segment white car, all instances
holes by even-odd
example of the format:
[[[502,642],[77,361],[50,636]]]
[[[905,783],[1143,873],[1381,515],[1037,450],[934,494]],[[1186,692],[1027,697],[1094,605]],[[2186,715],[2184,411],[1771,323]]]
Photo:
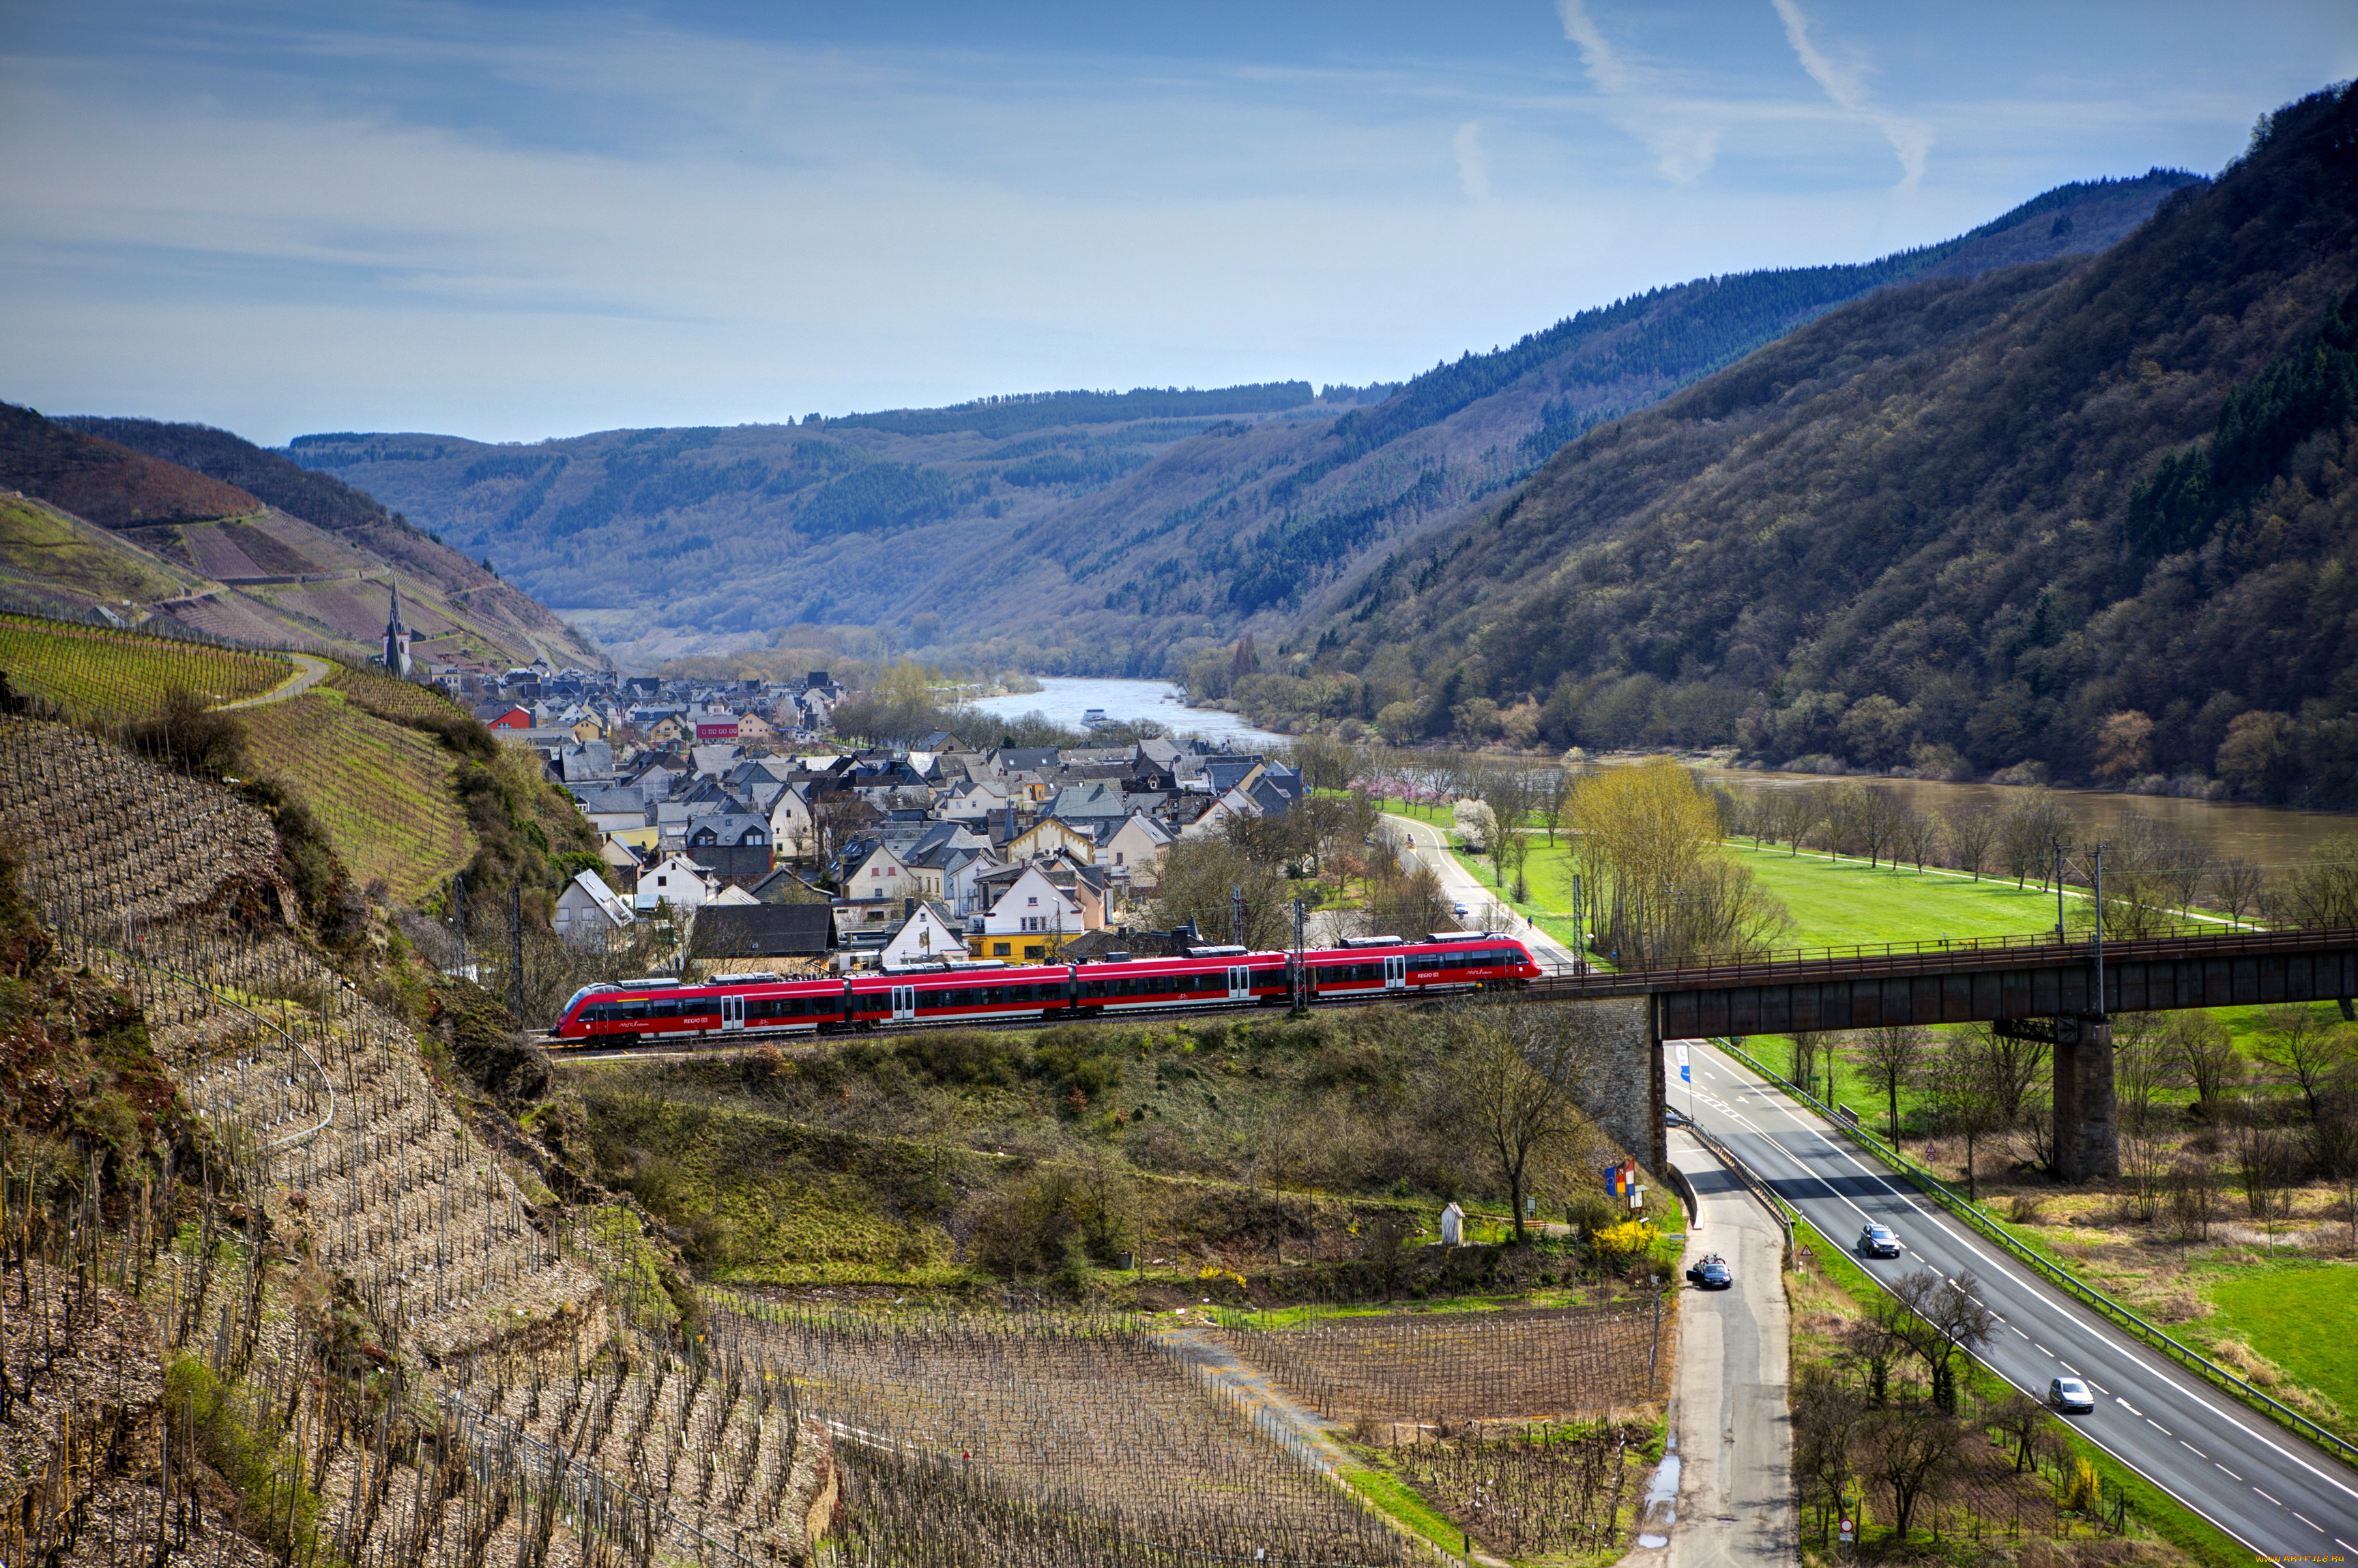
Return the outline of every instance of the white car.
[[[2048,1395],[2049,1403],[2061,1411],[2081,1413],[2093,1412],[2095,1408],[2094,1397],[2085,1382],[2076,1378],[2063,1377],[2051,1379]]]
[[[1470,913],[1469,906],[1461,901],[1453,904],[1453,914],[1461,918],[1467,916]]]

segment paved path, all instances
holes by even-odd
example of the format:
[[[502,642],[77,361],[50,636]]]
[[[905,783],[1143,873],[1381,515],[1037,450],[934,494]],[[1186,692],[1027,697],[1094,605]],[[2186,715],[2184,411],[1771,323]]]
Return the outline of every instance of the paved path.
[[[214,711],[229,711],[278,702],[293,697],[316,686],[330,675],[331,665],[326,661],[305,654],[292,653],[287,655],[297,666],[293,674],[269,691],[253,697],[219,706]]]
[[[1437,827],[1409,817],[1385,813],[1385,823],[1405,838],[1412,853],[1434,872],[1445,895],[1468,906],[1470,918],[1478,918],[1494,905],[1505,909],[1495,892],[1465,869],[1449,851],[1444,833]],[[1508,909],[1506,919],[1507,929],[1527,943],[1542,962],[1573,966],[1580,956],[1542,929]]]
[[[1675,1130],[1669,1141],[1672,1158],[1696,1188],[1702,1223],[1691,1227],[1682,1271],[1707,1251],[1723,1255],[1735,1271],[1736,1285],[1728,1291],[1705,1292],[1682,1285],[1674,1418],[1682,1464],[1677,1491],[1677,1519],[1665,1556],[1670,1568],[1759,1568],[1795,1561],[1798,1539],[1790,1470],[1790,1434],[1788,1401],[1788,1311],[1781,1276],[1783,1235],[1754,1198],[1690,1135]]]

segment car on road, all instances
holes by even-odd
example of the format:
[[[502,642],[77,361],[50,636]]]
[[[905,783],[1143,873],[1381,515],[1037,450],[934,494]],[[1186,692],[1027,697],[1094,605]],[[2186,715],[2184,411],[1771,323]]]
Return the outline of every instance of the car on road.
[[[1460,918],[1467,916],[1470,913],[1469,906],[1465,903],[1459,902],[1453,904],[1453,914]]]
[[[1901,1245],[1896,1234],[1889,1227],[1870,1222],[1862,1228],[1855,1248],[1861,1255],[1871,1258],[1898,1258],[1901,1254]]]
[[[2095,1406],[2093,1395],[2083,1380],[2076,1378],[2063,1377],[2050,1380],[2047,1401],[2061,1412],[2093,1412]]]
[[[1719,1254],[1708,1254],[1686,1271],[1686,1278],[1697,1290],[1722,1290],[1733,1288],[1733,1271]]]

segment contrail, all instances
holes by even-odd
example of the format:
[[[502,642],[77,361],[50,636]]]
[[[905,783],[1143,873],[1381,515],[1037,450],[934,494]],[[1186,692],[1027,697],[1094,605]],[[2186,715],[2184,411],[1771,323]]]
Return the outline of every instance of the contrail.
[[[1925,123],[1894,115],[1875,106],[1865,83],[1855,71],[1833,60],[1817,48],[1809,35],[1810,22],[1796,0],[1772,0],[1789,41],[1804,70],[1839,108],[1875,123],[1898,155],[1903,172],[1901,189],[1913,189],[1921,179],[1933,133]],[[1563,6],[1575,5],[1578,0],[1559,0]]]

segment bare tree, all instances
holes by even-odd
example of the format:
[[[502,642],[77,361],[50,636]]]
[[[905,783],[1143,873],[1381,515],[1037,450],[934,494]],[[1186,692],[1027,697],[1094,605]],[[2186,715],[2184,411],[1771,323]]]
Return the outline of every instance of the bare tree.
[[[1945,835],[1957,868],[1968,871],[1976,881],[1988,867],[1994,849],[2000,838],[2002,822],[1998,812],[1986,806],[1969,806],[1951,811],[1944,818]]]
[[[1952,1281],[1930,1268],[1920,1268],[1902,1277],[1892,1287],[1894,1298],[1907,1312],[1892,1323],[1890,1330],[1921,1359],[1930,1377],[1933,1401],[1945,1412],[1954,1414],[1957,1405],[1957,1376],[1960,1364],[1988,1342],[1996,1322],[1990,1310],[1977,1299],[1978,1283],[1969,1271]]]
[[[2054,845],[2071,830],[2070,814],[2044,787],[2027,789],[2003,814],[1996,849],[1999,863],[2006,874],[2016,876],[2018,888],[2026,885],[2030,876],[2037,874],[2044,886],[2049,881],[2053,863]]]
[[[1844,1506],[1854,1477],[1853,1449],[1856,1434],[1868,1411],[1856,1390],[1822,1366],[1804,1367],[1792,1392],[1792,1466],[1804,1506],[1817,1509],[1822,1541],[1828,1533],[1828,1522]]]
[[[1524,1197],[1534,1158],[1579,1143],[1597,1135],[1575,1098],[1579,1086],[1591,1079],[1602,1053],[1601,1042],[1579,1009],[1495,1005],[1464,1010],[1453,1021],[1454,1045],[1447,1077],[1469,1133],[1491,1155],[1512,1204],[1516,1242],[1525,1241]]]
[[[2014,1452],[2014,1470],[2018,1474],[2033,1465],[2038,1436],[2047,1419],[2046,1406],[2017,1390],[2010,1390],[2005,1398],[1982,1409],[1982,1420],[1986,1425],[2005,1433]]]
[[[2261,1014],[2257,1053],[2261,1060],[2272,1065],[2298,1087],[2305,1099],[2307,1114],[2312,1120],[2320,1115],[2321,1095],[2329,1082],[2345,1071],[2351,1055],[2350,1030],[2310,1009],[2295,1003],[2272,1007]]]
[[[2032,1120],[2040,1105],[2037,1090],[2047,1073],[2050,1047],[2043,1042],[2002,1036],[1987,1024],[1968,1024],[1957,1032],[1962,1047],[1971,1054],[1972,1069],[1980,1076],[1993,1106],[1992,1131],[2014,1131]]]
[[[1897,1101],[1898,1088],[1912,1082],[1923,1064],[1930,1040],[1930,1033],[1918,1025],[1886,1025],[1851,1033],[1846,1054],[1854,1065],[1886,1095],[1891,1141],[1897,1146],[1899,1137]]]
[[[2116,1100],[2126,1126],[2133,1131],[2145,1132],[2152,1118],[2158,1092],[2164,1085],[2169,1064],[2163,1015],[2153,1012],[2124,1012],[2112,1015]]]
[[[2244,922],[2246,911],[2256,911],[2262,904],[2266,884],[2266,874],[2264,868],[2253,862],[2238,859],[2226,859],[2212,867],[2211,881],[2213,895],[2232,921]]]
[[[1861,1475],[1887,1487],[1893,1500],[1893,1541],[1905,1541],[1917,1506],[1928,1498],[1943,1496],[1951,1485],[1966,1441],[1963,1428],[1953,1417],[1920,1404],[1893,1405],[1873,1414],[1862,1426],[1858,1445]]]
[[[2215,1118],[2224,1092],[2241,1083],[2246,1069],[2225,1025],[2208,1012],[2190,1010],[2172,1013],[2164,1027],[2165,1046],[2183,1079],[2194,1089],[2196,1108]]]
[[[1568,768],[1555,767],[1538,770],[1535,807],[1551,849],[1554,847],[1557,833],[1562,829],[1564,809],[1569,801],[1576,777]]]
[[[2345,1098],[2331,1107],[2328,1114],[2312,1123],[2308,1131],[2310,1162],[2342,1195],[2353,1256],[2358,1256],[2358,1116]]]
[[[1927,860],[1934,857],[1941,832],[1941,825],[1937,816],[1898,802],[1895,820],[1892,853],[1894,864],[1904,857],[1920,872]]]
[[[1986,1064],[1974,1034],[1963,1031],[1950,1036],[1946,1049],[1934,1060],[1929,1075],[1939,1120],[1944,1134],[1963,1141],[1969,1201],[1977,1202],[1978,1146],[1990,1134],[2006,1130],[2006,1114],[1986,1074]]]

